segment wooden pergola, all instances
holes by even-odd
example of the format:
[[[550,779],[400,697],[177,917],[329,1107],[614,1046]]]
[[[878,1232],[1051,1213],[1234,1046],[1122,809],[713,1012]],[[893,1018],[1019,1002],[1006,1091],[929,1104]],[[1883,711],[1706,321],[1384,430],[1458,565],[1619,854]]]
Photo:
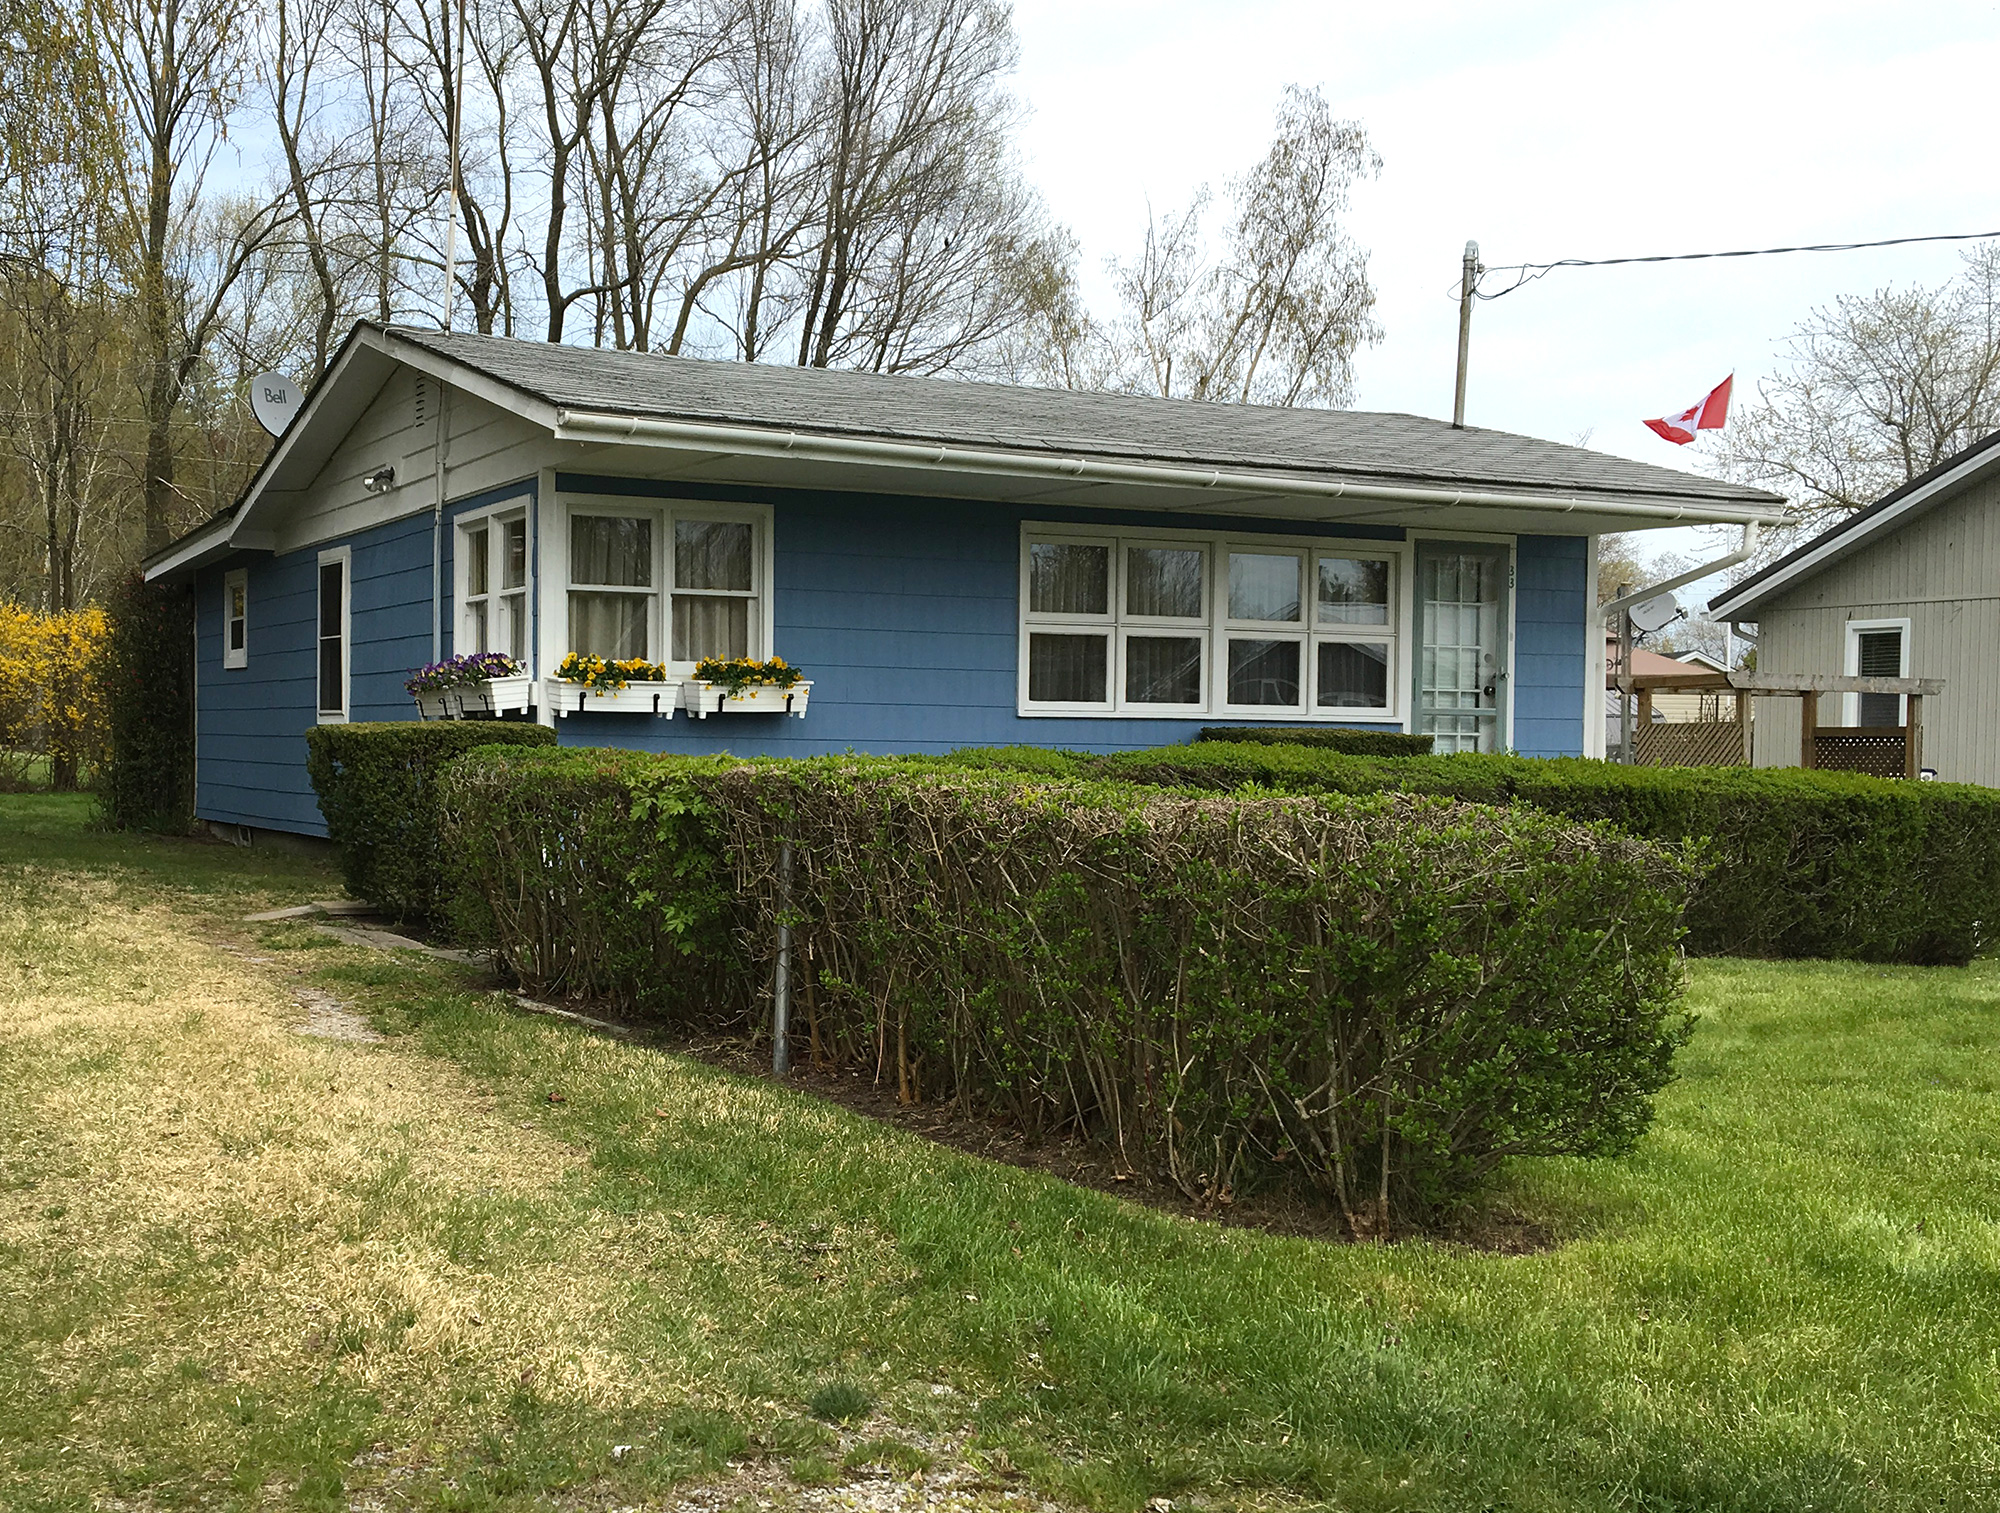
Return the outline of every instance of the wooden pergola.
[[[1735,720],[1679,729],[1704,729],[1712,734],[1704,741],[1683,741],[1682,745],[1705,752],[1695,762],[1751,764],[1752,754],[1751,699],[1758,697],[1797,697],[1800,701],[1800,767],[1867,772],[1878,776],[1916,778],[1921,773],[1921,700],[1944,691],[1942,679],[1835,675],[1689,672],[1635,674],[1617,679],[1622,693],[1637,695],[1637,729],[1633,756],[1640,765],[1669,765],[1657,751],[1651,760],[1641,746],[1664,744],[1653,736],[1652,695],[1662,691],[1733,693]],[[1904,725],[1875,727],[1821,726],[1818,715],[1823,694],[1899,695],[1907,699],[1907,717]]]

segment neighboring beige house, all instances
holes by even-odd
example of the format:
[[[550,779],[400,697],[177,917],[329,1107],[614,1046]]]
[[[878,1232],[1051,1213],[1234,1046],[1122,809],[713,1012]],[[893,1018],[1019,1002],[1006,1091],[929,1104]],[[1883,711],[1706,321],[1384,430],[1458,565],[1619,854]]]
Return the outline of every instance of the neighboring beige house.
[[[1757,674],[1822,674],[1943,679],[1942,693],[1923,700],[1921,762],[1940,779],[2000,786],[2000,433],[1995,433],[1710,600],[1711,618],[1757,627]],[[1755,762],[1759,766],[1794,765],[1800,755],[1795,701],[1759,699],[1756,708]],[[1820,726],[1894,727],[1906,723],[1906,699],[1894,694],[1836,694],[1823,697]]]

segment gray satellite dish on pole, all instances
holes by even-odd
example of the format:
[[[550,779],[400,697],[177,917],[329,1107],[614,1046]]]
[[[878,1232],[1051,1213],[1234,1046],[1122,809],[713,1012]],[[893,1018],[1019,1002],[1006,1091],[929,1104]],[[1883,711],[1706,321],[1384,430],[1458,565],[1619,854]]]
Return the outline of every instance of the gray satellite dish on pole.
[[[1679,618],[1682,612],[1677,600],[1671,592],[1666,592],[1631,605],[1629,615],[1634,627],[1642,633],[1656,632]]]
[[[261,426],[274,437],[281,437],[302,404],[303,394],[299,387],[284,374],[273,371],[257,375],[250,382],[253,414]]]

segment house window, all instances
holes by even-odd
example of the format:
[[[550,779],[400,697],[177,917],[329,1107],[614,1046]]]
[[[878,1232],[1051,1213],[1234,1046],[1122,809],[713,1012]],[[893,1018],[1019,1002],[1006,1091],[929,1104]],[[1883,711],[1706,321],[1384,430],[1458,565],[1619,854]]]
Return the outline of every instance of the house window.
[[[570,650],[615,660],[642,658],[688,669],[703,658],[764,656],[769,635],[767,591],[768,518],[760,512],[699,505],[627,510],[594,504],[572,508],[569,518],[568,621]]]
[[[223,667],[230,669],[239,669],[247,667],[247,569],[236,569],[224,574],[224,642]]]
[[[1910,624],[1907,620],[1848,622],[1847,670],[1850,674],[1865,677],[1908,677]],[[1895,694],[1862,693],[1855,696],[1848,712],[1850,723],[1863,727],[1895,727],[1904,723],[1903,696]]]
[[[527,523],[524,511],[483,516],[459,527],[459,541],[461,613],[458,648],[461,652],[496,651],[525,664],[528,653],[528,564]]]
[[[1391,557],[1312,545],[1234,541],[1218,536],[1071,535],[1027,533],[1022,566],[1024,712],[1161,714],[1201,712],[1335,718],[1361,713],[1390,714],[1394,631]]]
[[[347,719],[349,711],[349,652],[351,556],[345,547],[321,554],[318,561],[317,630],[317,677],[319,718],[324,724]]]

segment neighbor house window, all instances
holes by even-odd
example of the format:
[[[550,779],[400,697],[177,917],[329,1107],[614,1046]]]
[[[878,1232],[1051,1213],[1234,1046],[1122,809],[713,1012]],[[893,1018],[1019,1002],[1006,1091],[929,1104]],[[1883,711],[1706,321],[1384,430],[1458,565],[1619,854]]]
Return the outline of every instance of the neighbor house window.
[[[323,553],[318,558],[317,625],[317,666],[318,712],[322,722],[344,721],[349,715],[351,555],[346,547]]]
[[[1281,716],[1388,714],[1391,710],[1394,629],[1392,556],[1307,544],[1267,543],[1213,536],[1072,535],[1031,531],[1024,539],[1022,572],[1024,708],[1030,711],[1149,714],[1214,712]]]
[[[761,512],[695,504],[626,510],[591,503],[571,506],[568,582],[569,650],[616,660],[639,658],[688,668],[706,657],[768,656],[767,551],[768,518]]]
[[[1852,622],[1848,623],[1847,672],[1857,676],[1895,678],[1908,676],[1910,623],[1906,620]],[[1862,693],[1854,696],[1854,706],[1849,710],[1850,723],[1864,727],[1894,727],[1904,723],[1902,694]]]
[[[224,574],[224,642],[223,667],[238,670],[247,666],[247,569],[237,569]]]
[[[527,520],[524,511],[484,515],[459,527],[461,613],[458,650],[462,652],[492,651],[504,653],[519,662],[527,661],[529,612]]]

